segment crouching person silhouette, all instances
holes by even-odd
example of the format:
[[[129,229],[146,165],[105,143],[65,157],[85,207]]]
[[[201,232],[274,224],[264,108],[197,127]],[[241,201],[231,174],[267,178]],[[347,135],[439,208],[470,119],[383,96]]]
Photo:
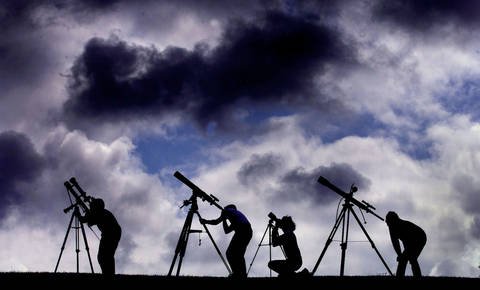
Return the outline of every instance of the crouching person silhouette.
[[[279,246],[283,247],[286,259],[284,260],[273,260],[268,263],[268,267],[279,274],[279,277],[284,277],[293,276],[296,270],[300,268],[302,264],[302,259],[300,251],[297,242],[296,236],[294,233],[296,226],[291,217],[289,216],[285,216],[281,219],[276,221],[272,231],[272,244],[274,247]],[[278,230],[279,228],[283,230],[283,234],[279,236]]]
[[[216,225],[222,222],[224,231],[227,234],[234,231],[234,234],[226,251],[226,256],[232,271],[232,277],[237,278],[243,278],[247,277],[245,261],[244,256],[248,245],[252,237],[252,229],[250,223],[243,213],[238,210],[235,205],[231,204],[226,206],[225,206],[219,218],[212,220],[200,219],[200,223],[207,224]]]
[[[113,214],[105,208],[105,205],[103,200],[99,198],[92,198],[90,205],[90,211],[84,216],[79,217],[82,223],[88,223],[89,226],[97,225],[97,226],[101,232],[101,237],[97,257],[98,262],[104,275],[115,275],[115,261],[114,257],[121,235],[121,228]]]
[[[394,250],[397,254],[397,258],[398,264],[396,274],[397,277],[404,277],[407,264],[409,262],[412,270],[413,276],[418,277],[422,276],[420,267],[418,262],[418,258],[426,243],[427,239],[426,235],[423,229],[413,223],[412,222],[400,219],[398,215],[395,212],[391,211],[387,213],[385,220],[389,228],[390,235]],[[402,241],[403,247],[403,253],[399,241]]]

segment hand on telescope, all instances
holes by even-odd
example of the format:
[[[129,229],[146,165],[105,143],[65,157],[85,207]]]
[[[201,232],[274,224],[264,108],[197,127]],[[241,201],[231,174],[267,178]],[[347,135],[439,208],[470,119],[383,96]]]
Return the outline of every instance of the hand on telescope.
[[[277,223],[276,222],[273,226],[273,229],[272,230],[274,234],[278,234],[278,231],[279,227]]]
[[[206,222],[206,220],[202,218],[200,218],[199,221],[201,224],[205,224]]]

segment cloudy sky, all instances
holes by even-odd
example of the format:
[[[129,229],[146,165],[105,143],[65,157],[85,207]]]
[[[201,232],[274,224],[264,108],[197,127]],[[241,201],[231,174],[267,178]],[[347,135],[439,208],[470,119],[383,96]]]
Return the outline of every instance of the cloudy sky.
[[[270,210],[278,216],[291,215],[297,224],[296,232],[306,269],[312,269],[323,248],[342,202],[339,195],[316,182],[320,174],[347,192],[353,182],[358,188],[355,198],[371,203],[381,217],[391,210],[424,228],[429,239],[419,261],[425,275],[478,277],[480,260],[480,40],[480,5],[476,0],[254,1],[101,1],[0,1],[0,237],[0,271],[53,271],[71,217],[62,210],[70,204],[63,182],[74,175],[89,195],[103,198],[122,226],[123,234],[116,256],[118,273],[161,275],[167,274],[188,208],[178,208],[192,192],[172,175],[177,169],[207,192],[218,196],[222,205],[233,203],[250,219],[255,233],[245,256],[248,268],[267,225]],[[351,224],[345,267],[346,275],[385,275],[387,271],[355,222]],[[191,234],[181,274],[223,276],[228,274],[206,234]],[[365,227],[393,272],[397,266],[386,223],[365,212]],[[338,275],[340,264],[339,231],[315,275]],[[250,276],[267,276],[268,247],[261,247],[250,271]],[[71,235],[58,270],[75,272],[74,239]],[[94,227],[86,230],[96,272],[100,270],[96,258],[99,230]],[[220,226],[209,227],[223,253],[232,235],[225,235]],[[200,213],[207,218],[217,218],[219,210],[200,201]],[[88,262],[82,244],[81,270],[88,272]],[[273,248],[274,258],[281,258],[280,249]],[[201,229],[196,219],[191,228]]]

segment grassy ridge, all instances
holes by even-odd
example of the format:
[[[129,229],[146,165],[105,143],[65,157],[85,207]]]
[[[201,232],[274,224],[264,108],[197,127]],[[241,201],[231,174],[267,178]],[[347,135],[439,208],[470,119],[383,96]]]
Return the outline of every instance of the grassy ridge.
[[[316,289],[404,289],[408,290],[419,289],[478,289],[480,285],[480,278],[440,277],[427,277],[417,278],[409,277],[402,279],[386,276],[347,276],[343,277],[333,276],[320,276],[291,279],[254,277],[243,280],[237,280],[221,277],[200,277],[188,276],[176,277],[137,275],[117,275],[112,278],[106,278],[99,274],[75,273],[0,273],[0,279],[1,285],[18,288],[33,287],[43,289],[107,289],[111,290],[124,289],[176,289],[181,290],[190,288],[215,290],[216,289],[245,289],[249,290],[258,289],[278,289],[292,288],[296,290],[312,287]]]

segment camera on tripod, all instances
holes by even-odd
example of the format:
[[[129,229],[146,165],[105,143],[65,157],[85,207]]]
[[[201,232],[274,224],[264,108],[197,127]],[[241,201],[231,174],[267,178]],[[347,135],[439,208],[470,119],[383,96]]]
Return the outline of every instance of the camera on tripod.
[[[268,215],[268,216],[270,219],[270,223],[277,227],[281,227],[281,219],[278,219],[274,213],[272,212],[271,211]]]

